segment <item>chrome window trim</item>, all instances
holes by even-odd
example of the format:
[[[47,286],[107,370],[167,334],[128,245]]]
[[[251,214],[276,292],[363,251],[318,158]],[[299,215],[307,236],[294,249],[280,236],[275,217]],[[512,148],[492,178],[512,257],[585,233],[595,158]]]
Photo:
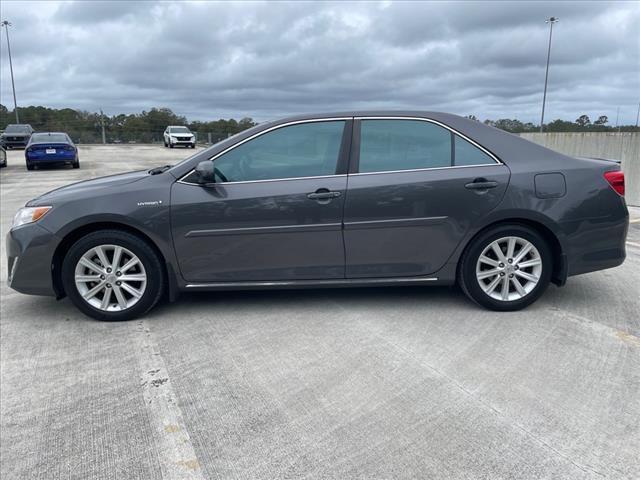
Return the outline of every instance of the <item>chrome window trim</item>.
[[[438,125],[466,140],[494,160],[495,163],[489,164],[467,165],[457,165],[442,167],[428,167],[417,169],[394,170],[370,172],[361,172],[345,174],[302,177],[295,177],[246,181],[226,182],[222,182],[221,185],[257,183],[280,181],[338,177],[383,174],[459,168],[484,167],[498,165],[505,165],[494,154],[476,142],[460,132],[439,121],[423,117],[393,116],[351,116],[347,117],[336,117],[308,119],[288,122],[283,124],[277,125],[255,134],[227,148],[207,160],[213,161],[228,152],[253,139],[277,129],[297,124],[314,123],[332,121],[365,120],[407,120],[422,121]],[[195,167],[176,181],[186,185],[201,186],[201,184],[190,182],[183,180],[195,171]]]
[[[289,122],[271,127],[255,134],[227,148],[207,160],[213,161],[228,152],[238,147],[247,142],[272,131],[292,125],[333,121],[346,121],[351,120],[354,118],[350,116],[348,117],[339,117],[323,118],[309,119]],[[323,175],[319,176],[303,177],[292,178],[292,177],[276,179],[272,179],[245,181],[229,182],[221,182],[225,184],[251,183],[272,181],[295,180],[310,178],[325,178],[339,176],[347,176],[345,175]],[[192,174],[195,170],[195,167],[177,181],[184,184],[200,186],[200,184],[184,181],[185,178]]]
[[[453,169],[466,168],[483,167],[487,167],[503,165],[502,163],[493,163],[489,164],[467,165],[452,166],[442,167],[428,167],[416,169],[395,170],[381,171],[372,172],[352,173],[348,176],[362,176],[369,175],[388,174],[410,172],[416,172],[427,171],[440,170]]]
[[[459,136],[481,150],[491,158],[498,164],[503,164],[494,154],[476,142],[460,132],[445,124],[436,120],[420,117],[394,116],[364,116],[360,117],[356,116],[355,119],[360,120],[407,120],[422,121],[435,124],[440,126]],[[461,168],[467,166],[457,166],[453,165],[448,167],[435,167],[420,169],[415,170],[419,170],[441,168]],[[376,172],[363,172],[366,173],[378,173]],[[480,164],[483,165],[492,165],[490,164]],[[471,166],[477,166],[476,164]]]

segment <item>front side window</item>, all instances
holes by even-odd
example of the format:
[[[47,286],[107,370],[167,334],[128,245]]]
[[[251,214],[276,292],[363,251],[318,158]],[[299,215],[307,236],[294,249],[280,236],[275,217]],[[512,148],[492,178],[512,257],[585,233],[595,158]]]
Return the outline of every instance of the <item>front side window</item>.
[[[451,144],[451,132],[444,128],[432,123],[416,120],[363,120],[361,124],[360,145],[359,172],[378,172],[417,169],[444,167],[451,166],[452,153]]]
[[[327,121],[298,124],[280,128],[264,134],[233,149],[214,160],[216,182],[235,182],[335,175],[345,121]]]

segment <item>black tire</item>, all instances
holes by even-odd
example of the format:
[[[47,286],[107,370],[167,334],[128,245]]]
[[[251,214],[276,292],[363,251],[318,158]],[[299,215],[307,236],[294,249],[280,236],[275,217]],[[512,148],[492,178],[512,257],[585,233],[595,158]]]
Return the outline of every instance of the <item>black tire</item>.
[[[467,247],[460,261],[458,271],[458,283],[465,294],[472,300],[483,307],[498,311],[513,311],[523,309],[537,300],[547,288],[550,282],[553,266],[552,252],[546,240],[535,230],[525,225],[517,224],[504,224],[489,229],[479,234]],[[538,250],[542,265],[542,271],[539,276],[538,284],[522,298],[506,301],[496,299],[490,296],[481,288],[480,283],[476,276],[476,265],[483,250],[493,242],[505,237],[518,237],[531,243]]]
[[[170,141],[169,144],[169,148],[172,148],[170,149],[174,148],[174,146]]]
[[[30,171],[34,169],[34,165],[29,162],[27,162],[26,165],[27,170],[31,170]]]
[[[136,318],[145,314],[158,303],[165,289],[165,273],[160,259],[153,249],[146,241],[130,233],[118,230],[99,230],[91,233],[76,241],[67,252],[62,265],[62,283],[66,294],[78,309],[86,315],[102,321],[123,321]],[[137,256],[143,265],[147,276],[147,283],[144,292],[138,301],[128,309],[117,311],[107,311],[96,308],[83,299],[75,284],[75,269],[78,262],[83,255],[92,248],[101,245],[117,245],[127,249]]]
[[[194,149],[195,149],[196,145],[195,143],[193,144],[191,144],[191,148]]]
[[[79,160],[77,160],[72,164],[74,169],[76,169],[80,168]]]

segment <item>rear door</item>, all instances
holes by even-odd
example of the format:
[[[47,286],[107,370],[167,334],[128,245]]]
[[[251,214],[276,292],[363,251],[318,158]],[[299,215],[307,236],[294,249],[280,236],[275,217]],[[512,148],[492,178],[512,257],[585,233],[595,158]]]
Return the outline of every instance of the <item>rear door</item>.
[[[474,221],[485,215],[497,205],[506,191],[510,174],[508,169],[483,148],[435,121],[419,119],[377,117],[357,119],[355,123],[353,153],[344,218],[344,231],[347,278],[417,276],[433,274],[444,265]]]
[[[347,178],[346,174],[351,136],[351,118],[299,122],[274,128],[249,139],[212,159],[216,174],[216,183],[204,186],[196,184],[190,175],[172,186],[171,220],[174,242],[182,275],[189,282],[203,282],[293,280],[344,278],[345,272],[342,220]]]

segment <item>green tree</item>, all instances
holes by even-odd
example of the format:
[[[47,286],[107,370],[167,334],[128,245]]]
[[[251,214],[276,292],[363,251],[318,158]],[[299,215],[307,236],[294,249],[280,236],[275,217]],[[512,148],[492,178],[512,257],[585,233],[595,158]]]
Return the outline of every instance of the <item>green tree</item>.
[[[591,124],[590,118],[586,115],[583,114],[578,118],[575,121],[575,123],[581,127],[586,127],[586,126]]]
[[[594,125],[604,125],[608,123],[608,117],[605,115],[601,115],[603,116],[599,116],[598,119],[593,122]]]

